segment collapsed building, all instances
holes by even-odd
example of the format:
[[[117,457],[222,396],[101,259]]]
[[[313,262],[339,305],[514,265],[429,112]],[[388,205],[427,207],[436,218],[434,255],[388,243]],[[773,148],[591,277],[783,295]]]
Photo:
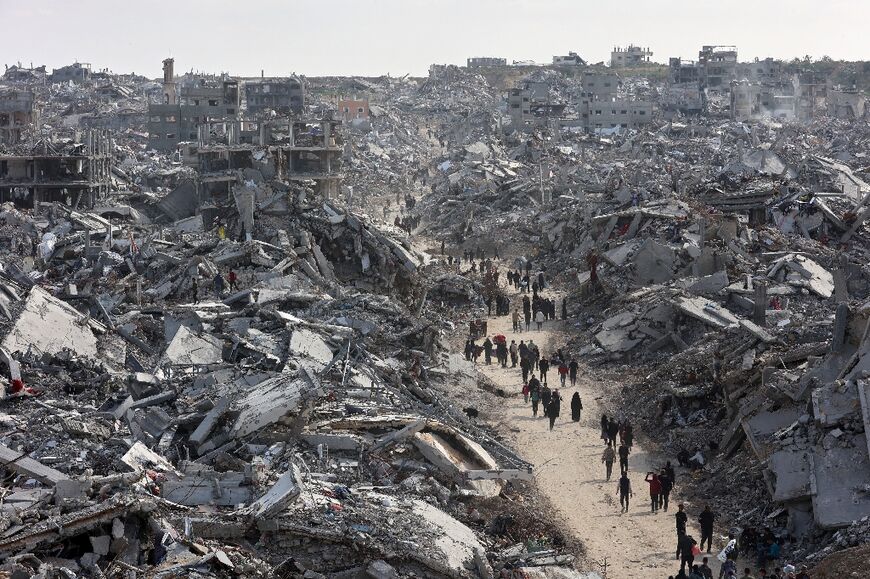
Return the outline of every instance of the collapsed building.
[[[838,120],[815,92],[815,119],[729,119],[727,112],[618,122],[620,131],[582,130],[581,106],[619,116],[633,102],[662,104],[666,86],[635,77],[563,75],[553,68],[529,76],[539,98],[562,106],[560,123],[511,123],[511,97],[473,70],[433,65],[429,78],[317,79],[331,94],[367,93],[368,123],[340,122],[350,111],[272,118],[249,126],[218,111],[164,154],[151,147],[149,107],[185,89],[172,73],[161,82],[112,75],[118,91],[91,84],[30,85],[51,135],[30,126],[8,160],[16,175],[0,184],[0,369],[7,378],[0,449],[5,470],[0,570],[22,576],[251,576],[488,577],[520,567],[527,577],[596,577],[570,567],[589,568],[536,503],[529,482],[535,471],[492,430],[464,413],[448,386],[506,397],[446,345],[457,325],[484,312],[479,277],[454,272],[379,213],[384,199],[410,195],[405,211],[422,219],[414,234],[445,241],[451,248],[481,247],[532,262],[567,292],[573,334],[565,348],[596,372],[616,372],[628,385],[614,409],[673,454],[699,446],[707,460],[680,492],[710,501],[730,529],[769,526],[784,540],[788,558],[813,562],[839,548],[868,541],[866,385],[868,187],[866,123]],[[127,125],[93,148],[77,132],[93,119]],[[101,150],[97,182],[88,181],[90,157]],[[593,283],[589,256],[599,258]]]

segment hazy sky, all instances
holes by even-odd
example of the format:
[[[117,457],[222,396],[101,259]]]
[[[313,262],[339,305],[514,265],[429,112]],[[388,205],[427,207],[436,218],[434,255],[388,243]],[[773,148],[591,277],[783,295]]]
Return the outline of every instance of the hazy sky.
[[[836,59],[870,59],[870,37],[865,30],[870,19],[870,0],[391,0],[0,0],[0,11],[4,25],[0,41],[0,55],[4,63],[45,64],[51,69],[77,60],[117,72],[134,72],[151,77],[161,77],[161,60],[167,56],[175,57],[177,74],[193,69],[209,72],[225,71],[238,76],[283,75],[293,72],[308,75],[424,75],[431,63],[463,64],[468,56],[498,56],[513,60],[550,61],[552,55],[575,51],[591,63],[608,59],[612,46],[632,43],[652,48],[656,62],[666,62],[669,55],[695,59],[701,44],[735,44],[741,61],[759,57],[831,56]]]

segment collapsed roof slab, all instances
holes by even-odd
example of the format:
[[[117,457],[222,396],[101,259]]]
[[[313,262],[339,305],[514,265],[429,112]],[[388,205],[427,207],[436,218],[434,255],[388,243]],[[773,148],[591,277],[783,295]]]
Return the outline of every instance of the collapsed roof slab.
[[[836,528],[845,527],[870,514],[870,494],[864,491],[870,484],[870,461],[865,433],[861,433],[853,437],[848,447],[830,445],[830,449],[818,445],[810,456],[812,461],[811,484],[814,519],[819,527],[826,528]]]
[[[249,394],[235,403],[233,407],[239,411],[239,415],[232,428],[231,436],[238,438],[245,436],[265,427],[275,423],[288,413],[298,408],[303,390],[307,388],[309,383],[304,379],[291,374],[283,373],[254,386]]]
[[[181,365],[186,366],[216,364],[223,362],[222,351],[222,344],[218,339],[209,334],[197,335],[186,326],[181,325],[164,353],[165,360],[174,365]]]
[[[93,330],[103,333],[105,329],[102,325],[88,318],[67,304],[57,299],[38,287],[33,287],[26,301],[24,309],[11,330],[2,343],[2,347],[9,352],[23,352],[29,349],[42,353],[56,354],[66,347],[80,355],[96,358],[98,340]]]
[[[792,450],[780,450],[770,455],[768,466],[774,477],[772,498],[777,502],[787,502],[810,498],[811,494],[810,478],[811,464],[808,451]]]

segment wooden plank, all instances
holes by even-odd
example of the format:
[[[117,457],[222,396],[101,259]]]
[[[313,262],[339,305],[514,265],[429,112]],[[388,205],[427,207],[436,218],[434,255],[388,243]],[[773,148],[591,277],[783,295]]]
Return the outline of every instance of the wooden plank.
[[[70,476],[61,472],[46,466],[20,452],[14,450],[4,445],[0,444],[0,461],[3,467],[13,470],[18,473],[25,476],[31,477],[46,484],[55,484],[61,480],[69,479]]]

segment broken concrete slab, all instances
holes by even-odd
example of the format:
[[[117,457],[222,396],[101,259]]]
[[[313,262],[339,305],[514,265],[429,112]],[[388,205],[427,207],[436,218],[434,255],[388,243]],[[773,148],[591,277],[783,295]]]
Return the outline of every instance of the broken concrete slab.
[[[794,273],[796,277],[785,275],[785,282],[794,285],[806,288],[824,298],[830,298],[834,291],[834,282],[832,273],[808,257],[798,254],[790,253],[775,261],[768,269],[768,277],[776,279],[781,270],[786,269]]]
[[[10,352],[25,352],[29,349],[42,353],[56,354],[66,348],[85,356],[96,358],[98,353],[96,331],[103,334],[107,329],[97,322],[80,313],[69,305],[55,298],[40,288],[35,286],[30,291],[22,311],[11,330],[2,343],[2,347]]]
[[[633,256],[633,262],[635,269],[634,283],[641,286],[664,283],[674,278],[675,257],[673,249],[648,238]]]
[[[266,493],[250,505],[250,513],[259,519],[266,519],[276,517],[301,494],[301,471],[293,464],[290,469],[282,474]]]
[[[867,441],[864,432],[854,436],[842,446],[838,444],[828,444],[817,446],[810,455],[812,460],[811,487],[813,494],[812,500],[814,519],[820,527],[828,529],[848,526],[854,521],[870,515],[870,495],[865,491],[870,483],[870,458],[868,458]]]
[[[777,502],[789,502],[801,499],[807,499],[811,497],[811,487],[810,483],[811,463],[808,451],[800,450],[779,450],[770,455],[768,461],[768,467],[773,474],[773,500]]]
[[[717,328],[724,328],[733,327],[739,324],[739,319],[726,309],[713,302],[697,297],[678,296],[670,301],[684,313],[692,317]]]
[[[164,359],[170,364],[178,366],[201,366],[223,362],[222,349],[223,345],[219,339],[210,334],[197,335],[186,326],[182,325],[178,329],[174,337],[167,347],[163,355]]]
[[[687,291],[695,295],[714,294],[718,293],[729,285],[729,280],[726,271],[720,271],[710,275],[702,277],[688,285]]]
[[[293,330],[288,347],[289,352],[294,356],[303,358],[302,364],[311,367],[314,371],[319,371],[326,367],[333,358],[333,353],[331,348],[316,333],[303,328]]]
[[[240,438],[275,423],[288,413],[298,409],[303,392],[309,388],[309,384],[307,380],[291,374],[284,373],[264,381],[257,385],[245,396],[234,402],[232,406],[239,414],[230,431],[230,436],[234,438]]]
[[[46,466],[35,460],[29,457],[24,453],[12,449],[4,445],[0,444],[0,466],[7,468],[25,476],[28,476],[46,484],[54,485],[61,481],[69,478],[69,476],[61,472]]]

